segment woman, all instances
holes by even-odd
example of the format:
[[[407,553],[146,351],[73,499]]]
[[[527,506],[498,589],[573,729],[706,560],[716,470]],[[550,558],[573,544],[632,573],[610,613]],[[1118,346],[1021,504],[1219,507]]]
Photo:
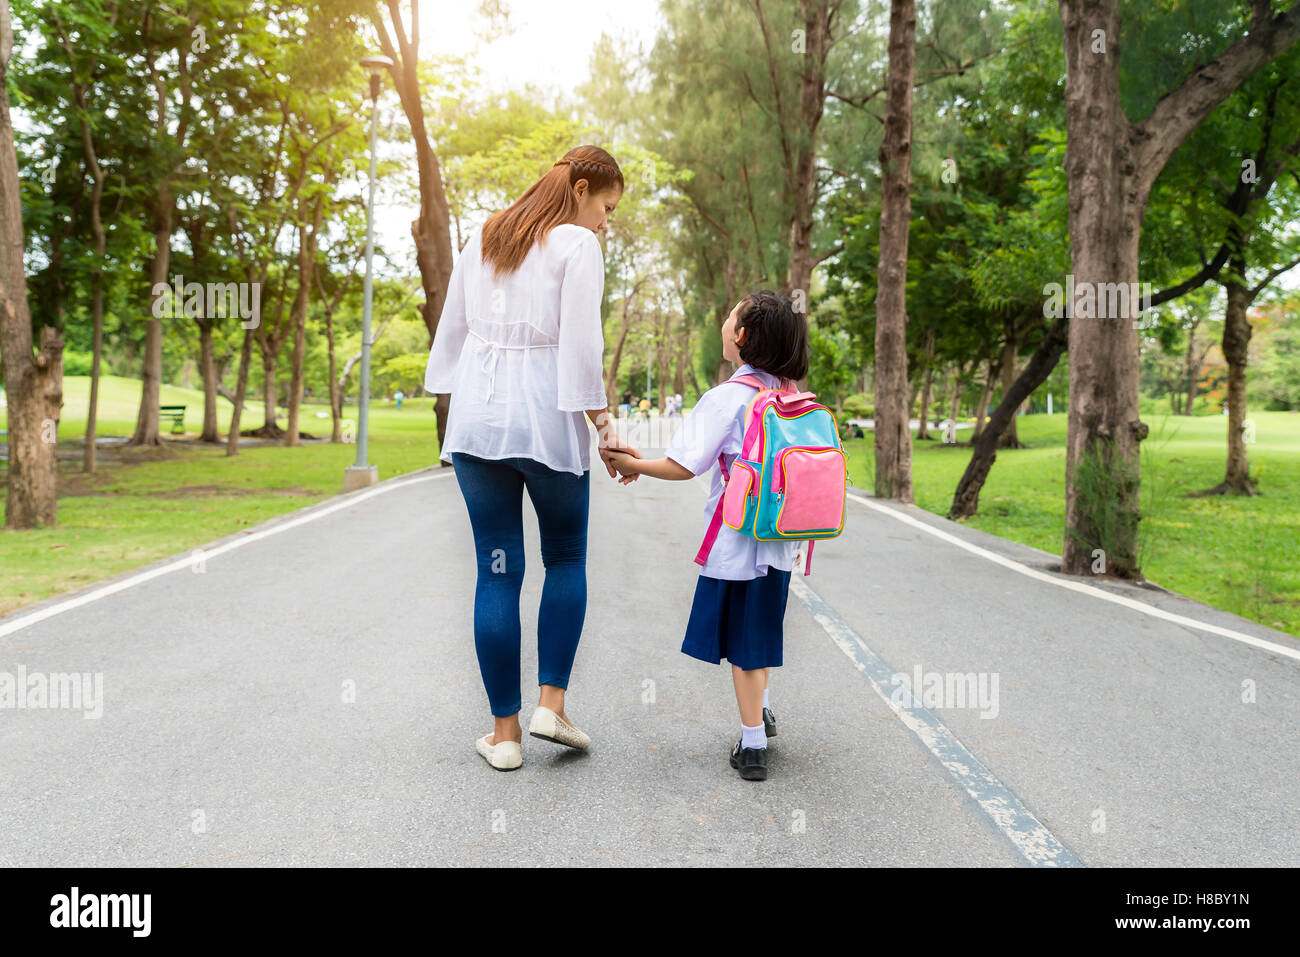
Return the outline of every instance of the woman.
[[[624,178],[614,158],[595,145],[573,148],[509,208],[493,215],[467,243],[454,268],[426,371],[425,390],[452,395],[441,457],[452,464],[469,512],[477,557],[474,623],[476,653],[495,723],[493,732],[477,740],[477,750],[495,769],[512,770],[522,765],[519,598],[524,574],[522,499],[525,488],[537,514],[545,576],[538,621],[539,703],[528,728],[533,736],[583,750],[591,740],[573,725],[565,710],[565,694],[585,614],[590,434],[583,414],[600,429],[601,448],[626,447],[608,426],[603,371],[603,255],[598,238],[623,194]]]

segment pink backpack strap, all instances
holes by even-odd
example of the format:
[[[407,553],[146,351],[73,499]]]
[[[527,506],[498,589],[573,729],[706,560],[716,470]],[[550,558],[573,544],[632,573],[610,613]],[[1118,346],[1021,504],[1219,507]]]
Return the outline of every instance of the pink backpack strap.
[[[751,374],[740,376],[726,380],[732,382],[741,382],[760,390],[773,388],[764,383],[758,377]],[[794,380],[786,379],[782,379],[777,388],[778,391],[787,392],[793,392],[797,391],[797,384]]]
[[[805,554],[805,569],[804,573],[805,577],[810,574],[812,553],[815,540],[808,540],[808,548]]]
[[[723,489],[700,548],[694,561],[701,566],[705,565],[714,543],[719,533],[722,522],[723,510],[726,494],[726,488],[729,478],[725,468],[724,456],[720,454],[718,460],[723,479]]]
[[[736,382],[745,384],[760,390],[770,388],[754,375],[747,374],[747,375],[732,378],[727,380],[729,382]]]

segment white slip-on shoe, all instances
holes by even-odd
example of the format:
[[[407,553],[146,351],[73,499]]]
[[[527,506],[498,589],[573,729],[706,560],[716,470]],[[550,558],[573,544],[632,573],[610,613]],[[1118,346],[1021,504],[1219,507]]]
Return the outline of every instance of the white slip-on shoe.
[[[522,763],[522,752],[520,743],[512,741],[504,741],[494,745],[486,741],[492,735],[486,735],[476,741],[477,752],[484,757],[490,765],[498,770],[507,771],[519,768]]]
[[[533,715],[529,727],[529,735],[580,750],[586,750],[591,742],[589,736],[574,727],[549,708],[538,706]]]

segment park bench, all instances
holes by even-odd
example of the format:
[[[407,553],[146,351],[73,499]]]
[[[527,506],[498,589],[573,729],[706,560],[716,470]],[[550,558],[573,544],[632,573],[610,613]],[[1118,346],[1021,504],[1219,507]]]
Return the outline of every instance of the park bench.
[[[172,422],[171,434],[184,434],[184,415],[187,407],[184,405],[160,405],[160,417],[164,419],[170,419]]]

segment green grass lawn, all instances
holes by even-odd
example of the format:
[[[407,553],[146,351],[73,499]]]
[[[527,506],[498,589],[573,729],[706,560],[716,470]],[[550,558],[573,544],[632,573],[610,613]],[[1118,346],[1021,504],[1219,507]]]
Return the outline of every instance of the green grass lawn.
[[[1143,447],[1140,560],[1145,575],[1157,584],[1289,633],[1300,634],[1300,433],[1300,414],[1253,412],[1257,442],[1247,447],[1252,475],[1258,477],[1261,496],[1188,498],[1187,493],[1215,486],[1224,478],[1227,417],[1145,416],[1151,432]],[[1000,451],[980,496],[980,510],[967,525],[1059,555],[1063,544],[1066,415],[1021,417],[1018,436],[1030,448]],[[914,441],[914,495],[917,506],[945,515],[971,453],[967,446]],[[871,436],[844,443],[849,454],[851,483],[869,490],[874,486],[874,450]]]
[[[273,446],[242,449],[238,457],[226,458],[224,445],[124,450],[119,461],[101,450],[101,465],[93,477],[81,475],[79,454],[88,406],[89,377],[67,377],[59,436],[62,452],[78,453],[76,461],[61,461],[57,528],[0,533],[0,614],[59,593],[192,548],[341,492],[344,469],[356,460],[355,444],[308,443],[296,449]],[[436,426],[430,399],[406,400],[400,413],[390,401],[371,401],[369,458],[383,480],[437,463]],[[101,380],[98,436],[129,436],[134,428],[140,381],[106,377]],[[202,425],[203,393],[164,385],[161,404],[185,404],[188,437],[194,439]],[[301,431],[327,439],[331,421],[315,418],[326,406],[304,405]],[[247,408],[242,423],[244,429],[262,424],[263,408],[258,402]],[[229,420],[230,404],[220,399],[219,423],[223,433]],[[0,429],[8,427],[4,412],[0,410]],[[7,476],[7,466],[0,463],[0,480]],[[355,421],[355,405],[344,410]],[[6,503],[0,495],[0,517]]]
[[[266,447],[246,449],[229,460],[221,447],[190,446],[127,451],[89,478],[80,474],[80,460],[62,461],[58,528],[0,534],[0,615],[21,606],[191,548],[340,492],[344,468],[355,460],[355,444],[310,443],[300,448]],[[1254,413],[1257,442],[1248,448],[1252,470],[1264,494],[1253,498],[1186,498],[1186,493],[1217,485],[1223,475],[1226,417],[1146,417],[1152,433],[1144,445],[1141,562],[1147,576],[1158,584],[1281,630],[1300,633],[1300,414]],[[1001,451],[983,491],[973,527],[1059,555],[1063,536],[1065,415],[1022,417],[1019,434],[1030,449]],[[371,402],[370,458],[383,480],[437,463],[437,442],[430,399],[407,400],[399,413],[390,401]],[[919,507],[944,515],[970,455],[969,447],[914,442],[914,496]],[[105,378],[101,384],[99,435],[129,435],[133,430],[140,382]],[[60,431],[61,451],[75,453],[84,433],[88,378],[65,379],[65,407]],[[847,441],[852,484],[869,490],[874,482],[872,439]],[[202,393],[167,385],[162,391],[163,404],[187,404],[186,428],[193,439],[201,425]],[[306,405],[302,431],[328,437],[330,420],[315,418],[324,406]],[[244,418],[245,428],[262,423],[261,405],[252,403]],[[222,399],[220,421],[224,432],[231,407]]]

